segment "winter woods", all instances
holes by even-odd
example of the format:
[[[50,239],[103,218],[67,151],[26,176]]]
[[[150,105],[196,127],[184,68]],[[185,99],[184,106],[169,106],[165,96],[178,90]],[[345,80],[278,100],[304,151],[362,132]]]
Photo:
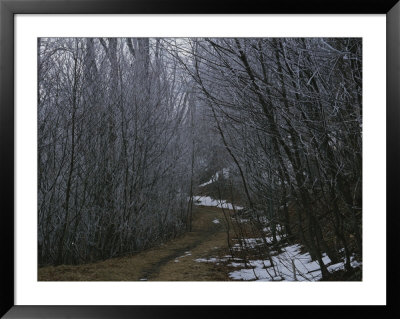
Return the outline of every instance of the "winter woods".
[[[240,204],[244,209],[237,213],[250,219],[256,233],[268,226],[272,231],[275,240],[265,246],[275,245],[279,236],[290,242],[300,242],[320,265],[323,278],[328,272],[322,260],[324,253],[333,261],[344,257],[349,271],[351,256],[362,258],[362,39],[336,38],[332,39],[314,38],[238,38],[167,39],[129,38],[50,38],[38,40],[38,216],[39,264],[81,263],[133,253],[163,242],[191,229],[193,198],[201,189],[200,184],[221,169],[230,170],[216,190],[208,195]]]
[[[324,251],[334,261],[338,260],[338,252],[343,250],[347,269],[350,269],[351,255],[355,253],[361,258],[361,198],[362,158],[361,154],[362,106],[362,76],[361,39],[205,39],[196,42],[196,51],[193,55],[194,65],[190,70],[202,93],[202,98],[211,110],[222,141],[234,164],[241,179],[241,184],[251,216],[261,230],[260,215],[267,218],[274,234],[276,224],[283,225],[286,238],[295,238],[305,245],[314,259],[318,260],[323,275],[327,273],[321,258]]]
[[[187,132],[191,128],[188,113],[190,101],[188,88],[182,75],[178,73],[175,61],[166,59],[158,40],[139,39],[43,39],[39,40],[38,137],[39,263],[76,263],[112,257],[142,249],[175,236],[186,227],[191,161],[190,151],[192,144],[187,138]]]

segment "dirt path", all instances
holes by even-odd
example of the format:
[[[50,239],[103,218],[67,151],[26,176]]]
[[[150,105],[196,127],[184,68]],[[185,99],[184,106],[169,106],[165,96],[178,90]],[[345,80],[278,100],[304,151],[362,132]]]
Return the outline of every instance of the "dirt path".
[[[199,206],[194,209],[193,216],[193,231],[159,246],[144,251],[129,257],[115,258],[100,262],[76,266],[43,267],[38,270],[38,281],[136,281],[140,280],[163,281],[212,281],[229,280],[226,269],[219,263],[199,262],[195,259],[205,259],[224,256],[228,254],[225,224],[225,220],[221,209],[214,207],[205,207]]]

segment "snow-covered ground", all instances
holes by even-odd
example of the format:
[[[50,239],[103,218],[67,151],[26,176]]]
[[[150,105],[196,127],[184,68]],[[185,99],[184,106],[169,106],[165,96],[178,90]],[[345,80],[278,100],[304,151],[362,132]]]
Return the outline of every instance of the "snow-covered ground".
[[[246,238],[242,240],[243,245],[248,248],[254,248],[258,246],[262,246],[264,244],[264,240],[261,238]],[[273,240],[272,236],[268,237],[265,237],[265,241],[270,244],[271,242],[272,244]],[[240,250],[241,248],[242,247],[238,244],[234,244],[232,248],[234,250]],[[276,236],[277,241],[279,241],[281,240],[281,236],[277,235]]]
[[[227,260],[227,258],[218,258],[213,257],[209,258],[199,258],[194,260],[197,262],[214,263],[218,264],[217,265],[221,262],[226,262]]]
[[[271,257],[274,267],[271,266],[270,260],[250,260],[249,263],[250,268],[243,268],[229,273],[229,275],[232,279],[239,280],[273,281],[277,280],[294,281],[315,281],[320,280],[322,276],[319,264],[317,261],[312,261],[309,253],[300,253],[301,246],[297,244],[283,248],[283,252],[275,256]],[[328,272],[333,272],[344,269],[344,261],[336,264],[327,266]],[[323,253],[323,261],[326,266],[332,261]],[[362,264],[352,259],[351,266],[355,268]],[[238,265],[238,263],[231,263],[230,266],[235,267],[240,267],[245,264]]]
[[[212,198],[208,196],[194,196],[193,199],[195,204],[198,205],[215,207],[224,208],[228,209],[233,210],[233,205],[225,200],[217,200]],[[243,209],[243,207],[235,205],[235,209],[238,210]]]
[[[214,180],[212,179],[204,183],[199,185],[199,187],[203,187],[210,184],[214,182]]]
[[[249,263],[250,268],[245,268],[231,272],[229,275],[232,279],[241,280],[249,280],[268,281],[281,280],[292,281],[296,280],[301,281],[315,281],[321,279],[321,272],[318,262],[312,261],[309,253],[300,254],[301,246],[297,244],[282,248],[283,252],[275,256],[271,256],[273,267],[272,266],[270,260],[250,260]],[[331,261],[325,254],[322,261],[328,265]],[[237,266],[235,263],[234,267]]]
[[[320,280],[322,276],[319,263],[316,261],[312,261],[311,257],[309,253],[301,253],[302,246],[299,244],[289,245],[281,249],[280,253],[271,250],[271,259],[261,260],[249,260],[246,262],[238,258],[233,258],[229,255],[221,258],[195,259],[198,262],[218,263],[230,261],[227,265],[233,268],[238,268],[229,273],[229,277],[234,280],[255,281],[315,281]],[[331,261],[327,255],[323,254],[323,261],[329,272],[333,272],[344,269],[344,261],[336,264],[330,265]],[[253,248],[264,244],[263,238],[247,238],[243,240],[244,249]],[[351,266],[355,268],[362,264],[352,258],[351,261]],[[235,244],[232,248],[236,251],[241,249],[240,244]],[[265,237],[268,243],[272,243],[272,237]],[[277,235],[278,242],[281,238]]]
[[[194,260],[197,262],[218,263],[228,263],[228,266],[236,269],[229,273],[229,277],[234,280],[257,281],[315,281],[320,280],[322,276],[319,263],[312,260],[309,252],[301,253],[302,246],[299,244],[284,246],[279,253],[276,251],[271,251],[271,258],[264,260],[248,260],[245,264],[245,261],[231,256],[226,256],[222,258],[213,257],[205,259],[201,258]],[[263,238],[247,238],[243,239],[242,244],[237,243],[232,246],[233,251],[239,251],[243,248],[245,249],[254,248],[264,245],[264,242],[272,243],[271,230],[269,226],[262,229],[267,237]],[[196,205],[219,207],[233,210],[232,204],[222,200],[216,200],[208,196],[194,196],[193,198]],[[331,261],[327,255],[323,254],[323,262],[327,267],[328,271],[333,272],[344,269],[344,261],[331,265]],[[351,266],[355,268],[362,264],[352,258],[351,261]],[[244,223],[250,221],[246,219],[240,219],[239,222]],[[212,222],[216,224],[221,222],[215,218]],[[276,224],[276,229],[280,232],[281,226]],[[276,235],[277,242],[281,240],[281,236]],[[235,209],[243,209],[243,207],[235,206]],[[218,179],[218,173],[213,178]],[[268,220],[264,217],[263,221],[268,222]],[[214,182],[212,180],[204,184]]]
[[[241,223],[246,223],[250,222],[250,219],[241,218],[237,217],[232,217],[230,218],[236,222]]]
[[[221,175],[222,174],[224,178],[228,178],[229,176],[229,169],[227,168],[223,168],[222,171],[219,171],[214,174],[209,181],[208,181],[204,183],[199,185],[199,187],[203,187],[212,183],[218,180]]]
[[[179,259],[192,255],[190,251],[186,251],[184,255],[178,257],[173,261],[175,262],[179,262]]]

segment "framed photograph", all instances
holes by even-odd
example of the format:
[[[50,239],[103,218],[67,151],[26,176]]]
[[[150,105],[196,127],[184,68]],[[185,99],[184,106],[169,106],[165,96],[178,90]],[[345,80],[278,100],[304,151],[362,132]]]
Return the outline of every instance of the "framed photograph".
[[[398,177],[400,4],[395,1],[343,1],[266,3],[226,4],[207,1],[197,5],[175,0],[167,1],[1,1],[1,90],[0,125],[3,209],[1,214],[3,251],[1,266],[1,314],[6,318],[104,318],[232,316],[243,316],[256,311],[305,316],[310,310],[350,317],[368,311],[384,317],[399,315],[393,291],[398,280],[393,273],[396,245],[396,184]]]

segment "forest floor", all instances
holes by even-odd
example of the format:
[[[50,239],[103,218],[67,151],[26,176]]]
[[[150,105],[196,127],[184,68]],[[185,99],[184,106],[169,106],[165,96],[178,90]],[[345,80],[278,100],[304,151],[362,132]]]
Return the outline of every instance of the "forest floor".
[[[196,204],[193,208],[193,226],[192,231],[158,246],[143,251],[134,255],[79,265],[66,265],[42,267],[38,269],[38,281],[229,281],[233,280],[258,281],[320,281],[322,277],[319,264],[312,260],[308,252],[304,251],[302,245],[288,242],[280,236],[276,236],[278,241],[269,252],[269,258],[259,253],[265,251],[258,248],[266,241],[272,243],[272,236],[269,226],[263,229],[264,240],[253,235],[250,220],[240,218],[235,220],[241,224],[241,232],[232,220],[232,205],[224,201],[217,201],[207,196],[196,196]],[[324,252],[323,261],[331,275],[324,280],[342,281],[355,280],[361,280],[362,273],[359,262],[352,257],[351,266],[355,269],[348,273],[344,272],[344,259],[334,265]],[[229,221],[231,251],[228,249],[227,224],[224,211]],[[240,231],[244,237],[242,247],[238,243],[237,237]]]
[[[157,281],[229,281],[229,271],[225,263],[207,262],[209,260],[218,260],[229,254],[227,242],[226,224],[222,209],[216,207],[194,206],[193,213],[193,225],[192,232],[188,232],[181,236],[158,246],[128,257],[114,258],[94,263],[79,265],[66,265],[42,267],[38,269],[38,281],[138,281],[142,280]]]

